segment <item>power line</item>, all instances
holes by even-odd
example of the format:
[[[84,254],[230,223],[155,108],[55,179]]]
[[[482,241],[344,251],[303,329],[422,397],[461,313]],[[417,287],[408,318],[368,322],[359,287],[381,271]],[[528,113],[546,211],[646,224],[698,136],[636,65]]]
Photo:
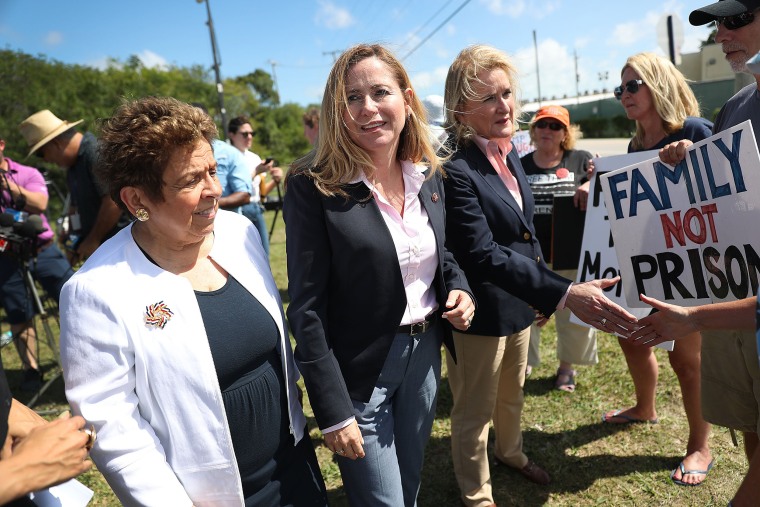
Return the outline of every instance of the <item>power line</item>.
[[[421,41],[413,48],[401,59],[402,61],[409,57],[413,53],[433,36],[439,30],[444,26],[463,8],[472,0],[465,0],[459,7],[440,24],[427,36]]]
[[[411,42],[415,36],[416,36],[446,8],[453,0],[447,0],[435,13],[416,30],[399,46],[399,49],[405,46]]]

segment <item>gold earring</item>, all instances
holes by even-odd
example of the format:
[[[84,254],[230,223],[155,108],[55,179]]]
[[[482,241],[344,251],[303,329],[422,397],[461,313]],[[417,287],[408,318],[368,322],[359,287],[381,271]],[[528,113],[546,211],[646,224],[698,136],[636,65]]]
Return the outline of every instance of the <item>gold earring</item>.
[[[137,219],[141,222],[145,222],[149,219],[149,215],[148,211],[144,208],[137,208],[135,212],[135,215]]]

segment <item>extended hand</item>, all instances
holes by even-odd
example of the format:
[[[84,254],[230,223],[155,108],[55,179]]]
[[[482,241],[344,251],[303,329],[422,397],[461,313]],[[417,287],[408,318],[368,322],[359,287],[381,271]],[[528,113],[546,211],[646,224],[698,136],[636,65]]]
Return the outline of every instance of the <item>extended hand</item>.
[[[327,447],[333,452],[340,456],[354,460],[358,458],[363,458],[365,455],[363,448],[364,441],[356,421],[352,421],[348,426],[325,434],[324,437]]]
[[[580,320],[601,330],[627,337],[640,327],[637,323],[636,317],[623,308],[608,299],[603,293],[603,289],[613,286],[620,280],[620,276],[610,279],[599,279],[572,285],[566,300],[566,305]]]
[[[669,304],[641,294],[639,299],[659,311],[639,320],[639,324],[643,326],[629,337],[628,341],[636,345],[653,346],[663,342],[681,338],[699,330],[690,315],[691,309]]]

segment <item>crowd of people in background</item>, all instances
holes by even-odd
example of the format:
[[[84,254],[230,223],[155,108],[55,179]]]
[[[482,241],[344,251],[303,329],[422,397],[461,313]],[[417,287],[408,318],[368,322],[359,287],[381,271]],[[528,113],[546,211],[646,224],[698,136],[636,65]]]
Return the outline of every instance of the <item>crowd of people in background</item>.
[[[558,365],[553,386],[569,394],[576,390],[576,366],[597,364],[596,329],[617,335],[633,381],[636,404],[602,414],[603,424],[656,423],[657,362],[651,347],[666,340],[677,340],[668,357],[679,382],[689,430],[685,457],[669,477],[677,485],[698,486],[706,481],[714,463],[708,441],[711,423],[742,431],[750,469],[729,505],[752,506],[760,495],[760,367],[754,330],[760,316],[757,298],[687,309],[642,296],[655,310],[641,320],[603,295],[619,278],[574,282],[576,271],[552,266],[552,207],[560,196],[583,214],[594,169],[591,153],[574,148],[580,133],[564,106],[542,106],[527,123],[534,151],[520,158],[512,143],[521,114],[519,71],[505,52],[483,44],[463,48],[448,69],[443,96],[418,97],[401,62],[382,44],[360,44],[345,51],[330,70],[320,108],[309,107],[303,116],[304,135],[313,148],[285,173],[274,160],[251,152],[256,123],[242,114],[224,125],[230,143],[219,140],[216,124],[202,105],[154,97],[125,101],[101,125],[99,138],[46,110],[30,115],[19,127],[32,155],[65,169],[69,197],[55,235],[45,214],[49,198],[44,177],[33,168],[10,159],[0,132],[0,211],[10,224],[34,216],[32,276],[61,307],[60,351],[67,399],[74,414],[49,423],[13,399],[0,363],[0,505],[75,476],[95,465],[124,505],[208,505],[325,506],[327,493],[303,409],[300,375],[325,446],[334,453],[350,506],[415,506],[420,487],[425,450],[434,421],[444,348],[451,394],[451,455],[461,503],[468,507],[495,506],[490,467],[506,465],[540,486],[550,485],[553,473],[524,453],[521,426],[524,381],[538,361],[539,330],[553,315],[556,320]],[[747,120],[760,121],[760,75],[727,102],[713,124],[700,116],[699,104],[683,75],[666,58],[643,52],[626,59],[615,95],[636,128],[627,152],[650,151],[671,166],[680,162],[692,144]],[[760,0],[722,0],[691,12],[691,24],[717,23],[715,37],[735,72],[749,72],[746,61],[760,51]],[[13,259],[0,256],[0,297],[24,371],[21,390],[39,391],[43,380],[24,274]],[[269,265],[269,234],[261,202],[272,191],[283,201],[290,303],[286,313]],[[493,462],[488,453],[489,427],[494,433]],[[570,312],[587,326],[570,323]]]

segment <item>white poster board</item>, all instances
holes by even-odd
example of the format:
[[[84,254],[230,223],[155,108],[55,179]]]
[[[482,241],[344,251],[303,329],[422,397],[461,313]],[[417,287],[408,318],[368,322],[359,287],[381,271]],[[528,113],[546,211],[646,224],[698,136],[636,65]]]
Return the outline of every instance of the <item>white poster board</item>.
[[[695,144],[688,149],[684,161],[673,167],[664,164],[655,158],[608,173],[600,177],[621,273],[625,282],[622,290],[629,307],[645,307],[638,299],[639,293],[684,306],[739,299],[756,294],[760,268],[760,157],[751,124],[747,121]]]
[[[595,170],[591,180],[585,221],[583,238],[576,281],[578,283],[600,278],[613,278],[620,273],[617,256],[608,218],[605,201],[602,195],[603,191],[599,181],[601,175],[657,156],[656,150],[597,158],[593,159]],[[614,287],[605,290],[605,294],[610,300],[623,307],[639,319],[649,314],[650,308],[633,308],[625,302],[623,287],[626,281],[622,279]],[[668,341],[657,346],[667,350],[673,350],[673,341]],[[588,327],[591,327],[579,319],[575,315],[571,315],[571,322]]]

